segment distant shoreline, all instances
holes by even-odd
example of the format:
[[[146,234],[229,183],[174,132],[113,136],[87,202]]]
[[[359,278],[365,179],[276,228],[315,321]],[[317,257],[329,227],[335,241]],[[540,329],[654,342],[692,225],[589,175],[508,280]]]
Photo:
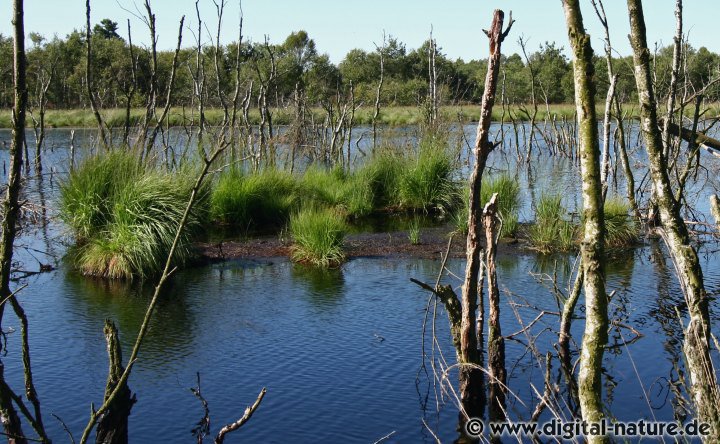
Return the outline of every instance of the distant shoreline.
[[[45,116],[46,128],[92,128],[97,126],[93,112],[89,109],[48,109]],[[424,120],[423,109],[419,107],[397,106],[381,108],[378,124],[388,126],[400,126],[421,124]],[[461,122],[465,124],[478,121],[480,114],[480,105],[441,106],[440,115],[443,121],[450,124]],[[544,122],[548,112],[558,120],[572,119],[575,111],[574,104],[551,104],[548,108],[543,104],[538,104],[536,122]],[[170,110],[169,117],[169,126],[197,125],[198,120],[197,109],[175,107]],[[530,120],[525,111],[532,114],[532,105],[511,105],[505,110],[504,121],[509,122],[513,119],[517,122]],[[120,128],[124,126],[126,113],[124,109],[114,108],[100,111],[110,127]],[[273,125],[288,125],[293,123],[295,112],[294,108],[272,108]],[[370,106],[362,106],[355,111],[354,125],[371,125],[374,108]],[[210,108],[205,110],[206,123],[210,125],[219,125],[223,118],[223,111],[219,108]],[[0,110],[0,128],[7,129],[11,128],[11,109]],[[145,112],[145,108],[132,108],[131,113],[131,126],[137,125],[142,119]],[[312,114],[315,122],[322,122],[327,113],[321,108],[312,108],[307,112]],[[496,104],[493,110],[492,119],[497,122],[503,120],[503,108]],[[250,124],[257,125],[261,121],[257,108],[249,112]],[[627,103],[628,118],[637,118],[637,108]],[[708,115],[716,115],[720,109],[720,104],[713,104]],[[604,104],[597,107],[598,118],[603,118]],[[28,118],[28,128],[32,128],[32,119]],[[242,120],[241,112],[238,112],[238,121]]]

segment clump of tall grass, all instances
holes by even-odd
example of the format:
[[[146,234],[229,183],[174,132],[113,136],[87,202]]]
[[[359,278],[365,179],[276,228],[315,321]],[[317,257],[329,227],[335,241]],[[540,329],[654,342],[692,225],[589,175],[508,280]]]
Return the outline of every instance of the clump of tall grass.
[[[419,245],[420,243],[421,231],[419,219],[415,218],[410,224],[408,228],[408,239],[412,245]]]
[[[515,235],[519,226],[520,190],[519,182],[515,179],[506,174],[502,174],[483,181],[481,189],[481,205],[485,205],[491,198],[493,194],[498,193],[498,212],[503,221],[502,228],[500,233],[501,237],[511,237]],[[454,214],[453,219],[457,230],[462,233],[467,233],[468,229],[468,217],[469,191],[468,187],[464,187],[462,192],[463,206]]]
[[[88,158],[77,168],[71,172],[67,180],[61,183],[60,215],[62,219],[71,229],[79,241],[83,241],[100,231],[108,224],[116,197],[123,189],[142,175],[142,167],[137,157],[121,151],[114,151],[105,155],[96,155]]]
[[[345,258],[342,246],[347,227],[342,215],[330,208],[319,208],[307,207],[291,215],[289,226],[289,230],[294,242],[292,257],[295,261],[322,267],[338,266]]]
[[[567,219],[567,211],[562,204],[562,197],[557,194],[542,194],[539,200],[536,204],[536,218],[535,223],[528,229],[528,238],[533,247],[539,251],[545,253],[556,251],[567,251],[573,249],[575,245],[575,237],[576,227],[571,221]]]
[[[605,226],[605,238],[606,246],[610,248],[620,248],[629,246],[637,242],[639,237],[639,228],[636,222],[630,215],[630,206],[623,200],[617,197],[607,198],[604,206]]]
[[[386,147],[370,158],[368,162],[355,174],[368,184],[372,198],[372,202],[373,208],[379,208],[391,206],[397,206],[399,201],[398,194],[400,178],[407,163],[406,159],[399,153]]]
[[[61,217],[70,226],[78,242],[70,254],[74,264],[83,274],[111,278],[144,278],[161,271],[174,240],[177,228],[186,208],[194,183],[193,174],[163,171],[138,160],[134,153],[119,151],[89,159],[73,172],[61,187]],[[200,192],[197,201],[189,215],[187,226],[181,234],[172,260],[179,265],[190,257],[192,236],[206,217],[208,189],[204,187]]]
[[[460,196],[458,186],[453,180],[454,167],[453,160],[445,144],[434,138],[428,138],[420,142],[416,159],[409,158],[399,177],[397,196],[399,207],[409,210],[436,211],[447,214],[457,207],[460,202]]]
[[[313,165],[306,170],[301,178],[298,191],[307,204],[319,204],[323,206],[334,207],[349,217],[363,217],[373,211],[373,194],[370,182],[365,174],[349,173],[338,167],[331,169],[326,169]]]
[[[213,191],[211,199],[211,214],[213,219],[228,225],[250,229],[265,229],[282,227],[288,220],[291,212],[296,206],[298,201],[296,192],[297,186],[292,175],[272,169],[264,170],[258,173],[248,174],[236,169],[231,169],[222,173]]]

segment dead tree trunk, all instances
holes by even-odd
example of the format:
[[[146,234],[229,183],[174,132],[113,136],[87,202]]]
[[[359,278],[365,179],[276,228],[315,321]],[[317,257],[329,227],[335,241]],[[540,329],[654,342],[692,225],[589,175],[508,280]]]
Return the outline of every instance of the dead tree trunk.
[[[42,161],[41,154],[42,148],[45,138],[45,120],[46,108],[48,100],[48,90],[54,78],[57,60],[51,60],[49,69],[47,71],[43,66],[38,67],[37,82],[37,97],[36,99],[38,108],[39,120],[35,118],[30,108],[28,111],[33,122],[33,128],[36,142],[35,149],[34,163],[36,172],[39,173],[42,171]]]
[[[111,444],[124,444],[128,442],[128,419],[133,405],[136,401],[135,396],[127,386],[127,382],[123,381],[118,393],[112,400],[107,410],[98,420],[96,439],[96,443]],[[109,398],[117,386],[125,369],[122,364],[122,351],[116,326],[111,320],[105,320],[104,332],[107,345],[109,364],[108,378],[105,390],[105,402]]]
[[[641,222],[642,218],[635,196],[635,182],[633,172],[628,158],[622,108],[615,89],[607,97],[611,97],[610,102],[614,104],[615,115],[619,156],[626,178],[626,195],[637,220]],[[605,51],[605,55],[609,80],[612,86],[617,82],[617,76],[614,71],[612,60],[612,47],[610,38],[609,27],[607,18],[602,0],[591,0],[596,13],[604,29]],[[605,119],[608,120],[608,109],[606,104],[606,114]],[[610,125],[606,123],[604,127],[606,132]],[[605,165],[604,159],[602,164]]]
[[[13,0],[14,53],[14,83],[15,105],[13,111],[13,123],[12,140],[10,150],[10,167],[5,198],[3,202],[3,211],[4,217],[2,221],[0,239],[0,297],[3,301],[12,296],[10,288],[10,278],[17,219],[20,211],[19,195],[21,184],[22,158],[27,101],[26,74],[26,61],[24,43],[24,33],[23,0]],[[14,393],[6,383],[4,377],[4,365],[0,361],[0,420],[2,424],[4,433],[12,443],[26,443],[20,420],[13,404]],[[0,326],[1,322],[5,304],[0,304]]]
[[[604,418],[602,396],[602,363],[604,351],[608,338],[607,295],[605,291],[604,254],[604,220],[598,138],[597,119],[595,108],[595,92],[593,56],[589,35],[585,31],[579,0],[564,0],[563,4],[570,43],[572,48],[576,103],[579,135],[579,147],[582,181],[584,232],[581,250],[586,312],[586,320],[583,338],[578,382],[580,406],[583,420],[589,423],[598,423]],[[609,442],[607,436],[588,436],[590,443],[602,443]]]
[[[711,208],[711,212],[715,221],[716,226],[720,231],[720,199],[717,194],[713,194],[710,198]]]
[[[428,72],[429,84],[428,99],[429,103],[428,116],[428,122],[431,128],[435,128],[438,115],[438,104],[437,81],[436,59],[437,49],[436,43],[433,37],[433,33],[431,28],[428,51]]]
[[[489,418],[491,422],[504,421],[506,417],[506,405],[505,401],[506,393],[507,374],[505,366],[505,345],[501,330],[500,317],[500,295],[497,281],[496,262],[498,228],[499,222],[497,214],[497,193],[495,193],[485,207],[483,211],[483,220],[485,228],[486,248],[486,264],[489,310],[488,327],[488,340],[489,394]]]
[[[578,398],[578,391],[577,382],[574,375],[570,350],[571,327],[576,307],[584,283],[582,263],[580,264],[573,286],[564,302],[561,314],[561,318],[558,345],[558,354],[561,365],[561,369],[565,377],[568,388],[569,396],[569,404],[574,414],[577,414]]]
[[[131,31],[131,26],[129,18],[127,21],[129,53],[131,73],[131,84],[127,90],[126,95],[125,121],[123,131],[123,144],[129,148],[130,127],[131,119],[132,100],[137,89],[138,84],[137,77],[137,61],[134,55]]]
[[[373,154],[377,147],[377,123],[380,113],[380,104],[382,88],[384,83],[384,57],[386,49],[386,37],[384,32],[383,34],[383,44],[382,48],[376,47],[379,55],[379,78],[376,90],[376,95],[372,120],[373,144]]]
[[[667,167],[667,159],[664,155],[662,139],[658,126],[657,107],[653,88],[642,3],[640,0],[627,0],[631,32],[630,38],[634,54],[635,75],[640,102],[641,127],[645,140],[650,166],[650,173],[652,178],[664,236],[675,265],[688,309],[689,320],[685,332],[684,351],[687,368],[690,378],[690,389],[699,420],[710,424],[712,428],[711,435],[707,437],[708,442],[717,442],[720,437],[720,417],[717,387],[717,381],[709,354],[710,326],[708,300],[704,287],[702,270],[695,250],[690,243],[687,228],[680,214],[680,207],[673,193]]]
[[[142,139],[145,143],[145,156],[149,157],[162,126],[163,121],[165,120],[170,110],[180,51],[182,40],[182,36],[185,17],[184,14],[180,20],[176,48],[173,56],[170,74],[166,94],[165,104],[161,115],[157,117],[157,99],[159,92],[157,73],[158,66],[157,57],[157,40],[155,20],[155,15],[152,11],[149,0],[146,0],[145,5],[147,14],[146,23],[149,29],[151,38],[151,67],[150,90],[146,106],[146,112],[142,128]],[[149,131],[150,120],[155,120],[155,126]]]
[[[460,367],[460,392],[461,400],[466,411],[471,416],[480,416],[484,408],[484,379],[482,371],[478,368],[482,361],[481,345],[478,341],[478,332],[482,331],[483,325],[476,325],[478,300],[481,290],[478,284],[481,261],[481,250],[480,241],[482,230],[480,218],[481,210],[480,194],[482,178],[487,159],[494,146],[489,140],[491,116],[497,86],[501,53],[501,44],[510,31],[513,22],[512,17],[507,29],[503,31],[504,12],[500,10],[495,10],[491,30],[485,32],[489,39],[490,53],[481,108],[481,113],[474,150],[475,162],[470,178],[468,233],[467,240],[467,262],[462,297],[461,353],[461,364],[471,364]]]
[[[108,139],[106,128],[106,124],[100,113],[94,94],[93,88],[92,65],[91,67],[92,55],[92,47],[91,42],[92,40],[90,15],[91,13],[90,0],[86,0],[86,67],[85,76],[86,90],[93,114],[98,125],[99,134],[101,143],[106,149],[109,148],[110,141]]]

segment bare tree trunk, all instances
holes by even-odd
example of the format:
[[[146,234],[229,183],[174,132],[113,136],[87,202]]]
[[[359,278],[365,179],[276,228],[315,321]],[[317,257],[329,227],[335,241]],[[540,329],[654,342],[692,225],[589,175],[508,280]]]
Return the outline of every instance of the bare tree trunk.
[[[570,406],[575,414],[578,403],[578,391],[577,382],[574,376],[570,350],[571,328],[572,322],[576,307],[584,282],[584,274],[582,265],[580,263],[573,286],[564,302],[562,309],[558,345],[558,354],[561,364],[561,370],[565,376],[570,396]]]
[[[498,227],[499,223],[497,213],[497,193],[495,193],[485,207],[483,211],[483,220],[485,228],[486,250],[486,265],[489,309],[488,328],[488,343],[489,395],[489,419],[493,422],[506,420],[506,404],[505,400],[506,392],[507,374],[505,366],[505,345],[501,330],[500,317],[500,295],[497,281],[496,262]]]
[[[622,108],[616,90],[613,89],[612,99],[611,100],[614,104],[616,124],[619,155],[626,178],[626,195],[635,215],[636,219],[640,222],[642,218],[635,196],[635,182],[633,172],[628,158]],[[602,0],[591,0],[596,13],[603,26],[605,35],[605,55],[609,81],[613,84],[617,82],[617,77],[614,72],[612,60],[612,48],[609,30],[609,26]],[[606,104],[606,122],[608,117],[608,110]],[[606,123],[604,128],[609,129],[609,125]]]
[[[663,144],[658,126],[657,109],[653,88],[642,3],[640,0],[627,0],[631,32],[630,38],[634,54],[635,75],[640,101],[641,129],[644,135],[650,164],[650,171],[665,239],[675,265],[688,309],[689,321],[685,330],[684,352],[688,372],[690,376],[690,391],[697,410],[698,419],[711,425],[711,435],[707,438],[707,442],[717,442],[720,437],[720,417],[716,377],[710,357],[710,326],[708,300],[704,287],[702,270],[695,250],[690,243],[688,232],[680,213],[680,207],[673,194],[667,168],[667,160],[663,152]]]
[[[484,379],[482,371],[478,367],[482,361],[481,345],[477,340],[478,331],[482,329],[482,325],[476,326],[478,297],[481,292],[478,282],[481,264],[481,250],[480,241],[482,230],[480,218],[481,210],[480,194],[482,178],[487,159],[494,146],[489,140],[489,135],[492,109],[494,104],[501,56],[501,45],[511,28],[513,22],[511,18],[508,28],[503,32],[504,13],[500,10],[495,10],[490,31],[484,31],[489,39],[490,53],[481,108],[481,113],[474,150],[475,162],[469,181],[469,211],[467,245],[467,260],[462,297],[461,356],[461,364],[471,364],[462,366],[460,372],[460,397],[466,412],[471,416],[480,416],[484,408]]]
[[[604,350],[608,339],[607,295],[605,291],[604,254],[604,220],[598,138],[597,119],[595,109],[595,93],[593,55],[589,35],[585,32],[579,0],[564,0],[563,4],[570,43],[572,48],[575,85],[575,99],[577,112],[583,200],[584,232],[581,250],[586,312],[586,320],[583,338],[578,382],[580,405],[583,420],[589,423],[598,423],[604,419],[602,396],[602,363]],[[609,441],[608,436],[587,436],[590,443],[604,443]]]
[[[535,86],[537,82],[536,79],[536,73],[530,60],[526,52],[526,43],[522,36],[518,40],[530,74],[531,97],[531,101],[533,108],[533,112],[529,113],[525,107],[521,105],[520,110],[527,116],[530,123],[529,127],[530,129],[530,137],[526,141],[527,145],[526,154],[526,162],[529,162],[532,152],[533,142],[535,138],[534,133],[536,125],[536,120],[538,109]]]
[[[194,79],[195,87],[195,94],[198,100],[198,109],[199,123],[197,136],[199,152],[203,150],[203,138],[205,126],[205,91],[206,83],[204,57],[202,49],[202,21],[199,9],[199,0],[196,0],[195,6],[198,23],[197,35],[196,62]]]
[[[383,44],[382,48],[377,48],[380,58],[380,75],[376,91],[376,95],[372,120],[373,142],[373,154],[377,147],[377,121],[380,114],[380,102],[382,89],[384,81],[384,58],[386,43],[386,37],[384,32],[383,34]]]
[[[431,27],[428,52],[428,66],[429,88],[429,109],[428,122],[434,129],[438,115],[438,106],[437,83],[436,58],[437,49],[435,41],[433,37],[433,32]]]
[[[96,439],[96,443],[111,444],[123,444],[128,442],[128,419],[133,405],[136,401],[135,397],[127,386],[127,381],[123,381],[123,386],[119,390],[118,395],[114,397],[106,412],[98,420]],[[111,320],[105,320],[104,332],[107,345],[109,364],[108,378],[105,390],[105,400],[108,399],[117,386],[125,369],[122,364],[122,351],[116,326]]]
[[[123,143],[127,146],[129,146],[130,123],[131,117],[132,101],[138,85],[137,76],[137,62],[134,55],[131,31],[130,19],[127,20],[128,38],[129,52],[131,71],[132,83],[126,95],[126,99],[125,120],[123,132]]]
[[[36,172],[39,173],[42,171],[42,160],[41,156],[42,148],[45,138],[45,120],[46,108],[48,100],[47,94],[55,74],[57,59],[50,61],[49,71],[42,66],[38,67],[37,82],[37,95],[36,99],[38,108],[39,120],[35,118],[31,109],[27,109],[33,122],[33,129],[35,137],[35,150],[34,163]]]
[[[710,198],[711,208],[711,212],[715,221],[718,230],[720,230],[720,199],[717,194],[713,194]]]
[[[91,42],[92,40],[90,15],[91,11],[90,4],[90,0],[86,0],[86,69],[85,76],[86,90],[93,114],[97,122],[101,144],[108,150],[110,142],[108,139],[106,129],[106,125],[100,113],[94,94],[93,87],[91,62],[92,60]]]
[[[26,72],[26,62],[24,42],[23,0],[13,0],[14,53],[14,85],[15,105],[13,111],[13,121],[12,140],[10,150],[10,167],[5,198],[3,202],[3,216],[0,238],[0,300],[12,297],[10,286],[10,278],[17,219],[20,211],[19,193],[21,185],[22,153],[25,136],[25,123],[27,103]],[[6,383],[4,377],[4,365],[0,361],[0,420],[2,424],[4,433],[12,443],[26,443],[20,420],[13,404],[14,393]],[[0,304],[0,326],[5,305]]]
[[[225,129],[230,119],[229,110],[224,92],[222,86],[220,71],[219,56],[220,58],[220,37],[224,8],[226,4],[226,0],[220,0],[219,2],[215,2],[218,20],[214,52],[214,64],[217,86],[216,91],[223,110],[223,120],[221,126],[221,130]],[[241,45],[239,41],[237,45]]]
[[[615,90],[618,78],[618,75],[613,75],[610,80],[610,85],[607,93],[603,123],[603,140],[601,164],[601,183],[604,197],[606,193],[608,185],[608,177],[610,169],[610,158],[609,154],[610,148],[610,122],[612,105],[614,100]]]
[[[149,156],[151,151],[154,147],[157,136],[161,129],[162,125],[168,114],[172,103],[172,97],[177,69],[178,61],[182,40],[182,35],[185,17],[184,14],[180,20],[177,41],[171,67],[170,76],[167,87],[165,104],[161,115],[157,117],[157,97],[159,93],[157,82],[157,60],[155,15],[152,11],[149,0],[146,0],[145,5],[148,17],[147,22],[150,32],[152,41],[151,46],[152,63],[151,70],[151,82],[150,94],[148,99],[145,118],[142,130],[142,140],[145,140],[145,155]],[[155,120],[155,125],[149,135],[147,135],[151,118]]]
[[[680,67],[681,49],[683,34],[682,9],[682,0],[676,0],[676,7],[675,11],[676,21],[676,32],[674,37],[673,52],[673,57],[667,105],[666,118],[664,122],[662,138],[665,151],[665,158],[668,159],[672,153],[670,135],[668,125],[673,122],[675,104],[677,91],[678,76]]]
[[[357,108],[355,100],[355,94],[354,85],[351,79],[349,86],[350,92],[350,113],[349,117],[347,121],[347,138],[348,144],[347,149],[346,170],[349,174],[351,166],[351,156],[352,136],[352,132],[354,124],[355,113]]]

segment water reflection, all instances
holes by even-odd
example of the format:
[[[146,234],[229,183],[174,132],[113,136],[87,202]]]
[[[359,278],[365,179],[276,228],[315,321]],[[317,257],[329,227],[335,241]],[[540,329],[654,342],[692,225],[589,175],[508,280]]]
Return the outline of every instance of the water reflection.
[[[433,283],[438,275],[439,261],[395,259],[355,259],[337,269],[322,271],[292,264],[283,258],[261,261],[235,261],[180,271],[163,293],[130,387],[138,392],[140,401],[131,419],[131,440],[142,441],[161,436],[168,442],[183,441],[198,418],[196,401],[188,392],[197,370],[203,372],[203,388],[219,423],[236,418],[238,406],[252,401],[260,386],[268,385],[268,395],[243,437],[250,442],[371,442],[393,430],[396,442],[436,442],[419,418],[423,418],[444,443],[458,439],[457,411],[448,394],[436,389],[431,375],[416,380],[422,362],[421,335],[428,295],[409,282],[410,277]],[[663,246],[652,240],[631,253],[608,252],[607,270],[608,290],[615,290],[609,310],[613,319],[645,335],[632,344],[632,330],[617,324],[612,330],[604,364],[605,404],[620,421],[652,416],[660,420],[686,417],[682,349],[683,297]],[[101,324],[106,316],[117,321],[123,346],[127,351],[144,315],[152,287],[90,279],[66,271],[58,261],[61,270],[29,280],[30,286],[21,296],[33,328],[32,339],[39,390],[50,411],[61,413],[74,431],[82,427],[89,401],[101,398],[107,367]],[[540,285],[530,272],[551,277],[565,294],[576,262],[576,254],[541,255],[529,254],[500,254],[498,261],[503,304],[501,321],[507,334],[521,330],[543,310],[557,313],[559,305],[551,287]],[[40,202],[38,231],[26,231],[23,241],[33,248],[51,253],[37,259],[46,262],[63,254],[62,228],[54,221],[58,180],[67,172],[69,130],[48,131],[44,175],[28,179],[27,199]],[[531,385],[540,389],[544,382],[544,354],[556,344],[558,317],[549,313],[530,328],[536,350],[529,349],[527,337],[506,343],[510,389],[519,396],[508,404],[512,418],[527,418],[538,397]],[[570,212],[579,206],[577,166],[571,160],[545,155],[518,167],[513,153],[497,154],[489,167],[495,171],[517,172],[523,191],[522,220],[533,219],[532,203],[544,189],[563,191]],[[710,295],[720,294],[717,254],[708,248],[702,259]],[[447,359],[455,359],[445,315],[440,309],[433,325],[435,336]],[[77,131],[78,160],[94,151],[94,131]],[[578,343],[583,333],[582,299],[571,332]],[[447,267],[461,277],[465,261],[450,260]],[[407,140],[418,136],[410,130],[387,136]],[[17,374],[18,363],[8,359],[7,372]],[[404,229],[400,219],[381,229]],[[35,259],[18,250],[24,263],[35,264]],[[283,422],[283,436],[268,433]],[[58,424],[52,424],[54,436],[65,436]],[[182,148],[182,134],[174,134],[174,144]],[[459,287],[459,279],[447,276],[445,282]],[[555,380],[568,395],[559,373]],[[16,347],[16,336],[10,338],[10,347]]]
[[[344,287],[345,283],[342,268],[320,269],[299,264],[294,264],[291,268],[291,276],[295,284],[302,288],[309,290],[306,292],[310,302],[319,308],[331,308],[338,305],[342,300],[344,296]]]
[[[64,283],[67,288],[65,293],[74,307],[73,313],[83,318],[72,320],[81,324],[84,320],[101,320],[109,318],[115,321],[120,333],[121,344],[126,353],[130,350],[144,317],[154,289],[150,284],[133,283],[85,277],[74,272],[65,272]],[[171,280],[160,295],[144,344],[143,353],[151,362],[164,362],[169,355],[186,355],[189,342],[188,338],[194,336],[196,324],[193,311],[188,305],[183,283],[181,279],[177,281]]]

